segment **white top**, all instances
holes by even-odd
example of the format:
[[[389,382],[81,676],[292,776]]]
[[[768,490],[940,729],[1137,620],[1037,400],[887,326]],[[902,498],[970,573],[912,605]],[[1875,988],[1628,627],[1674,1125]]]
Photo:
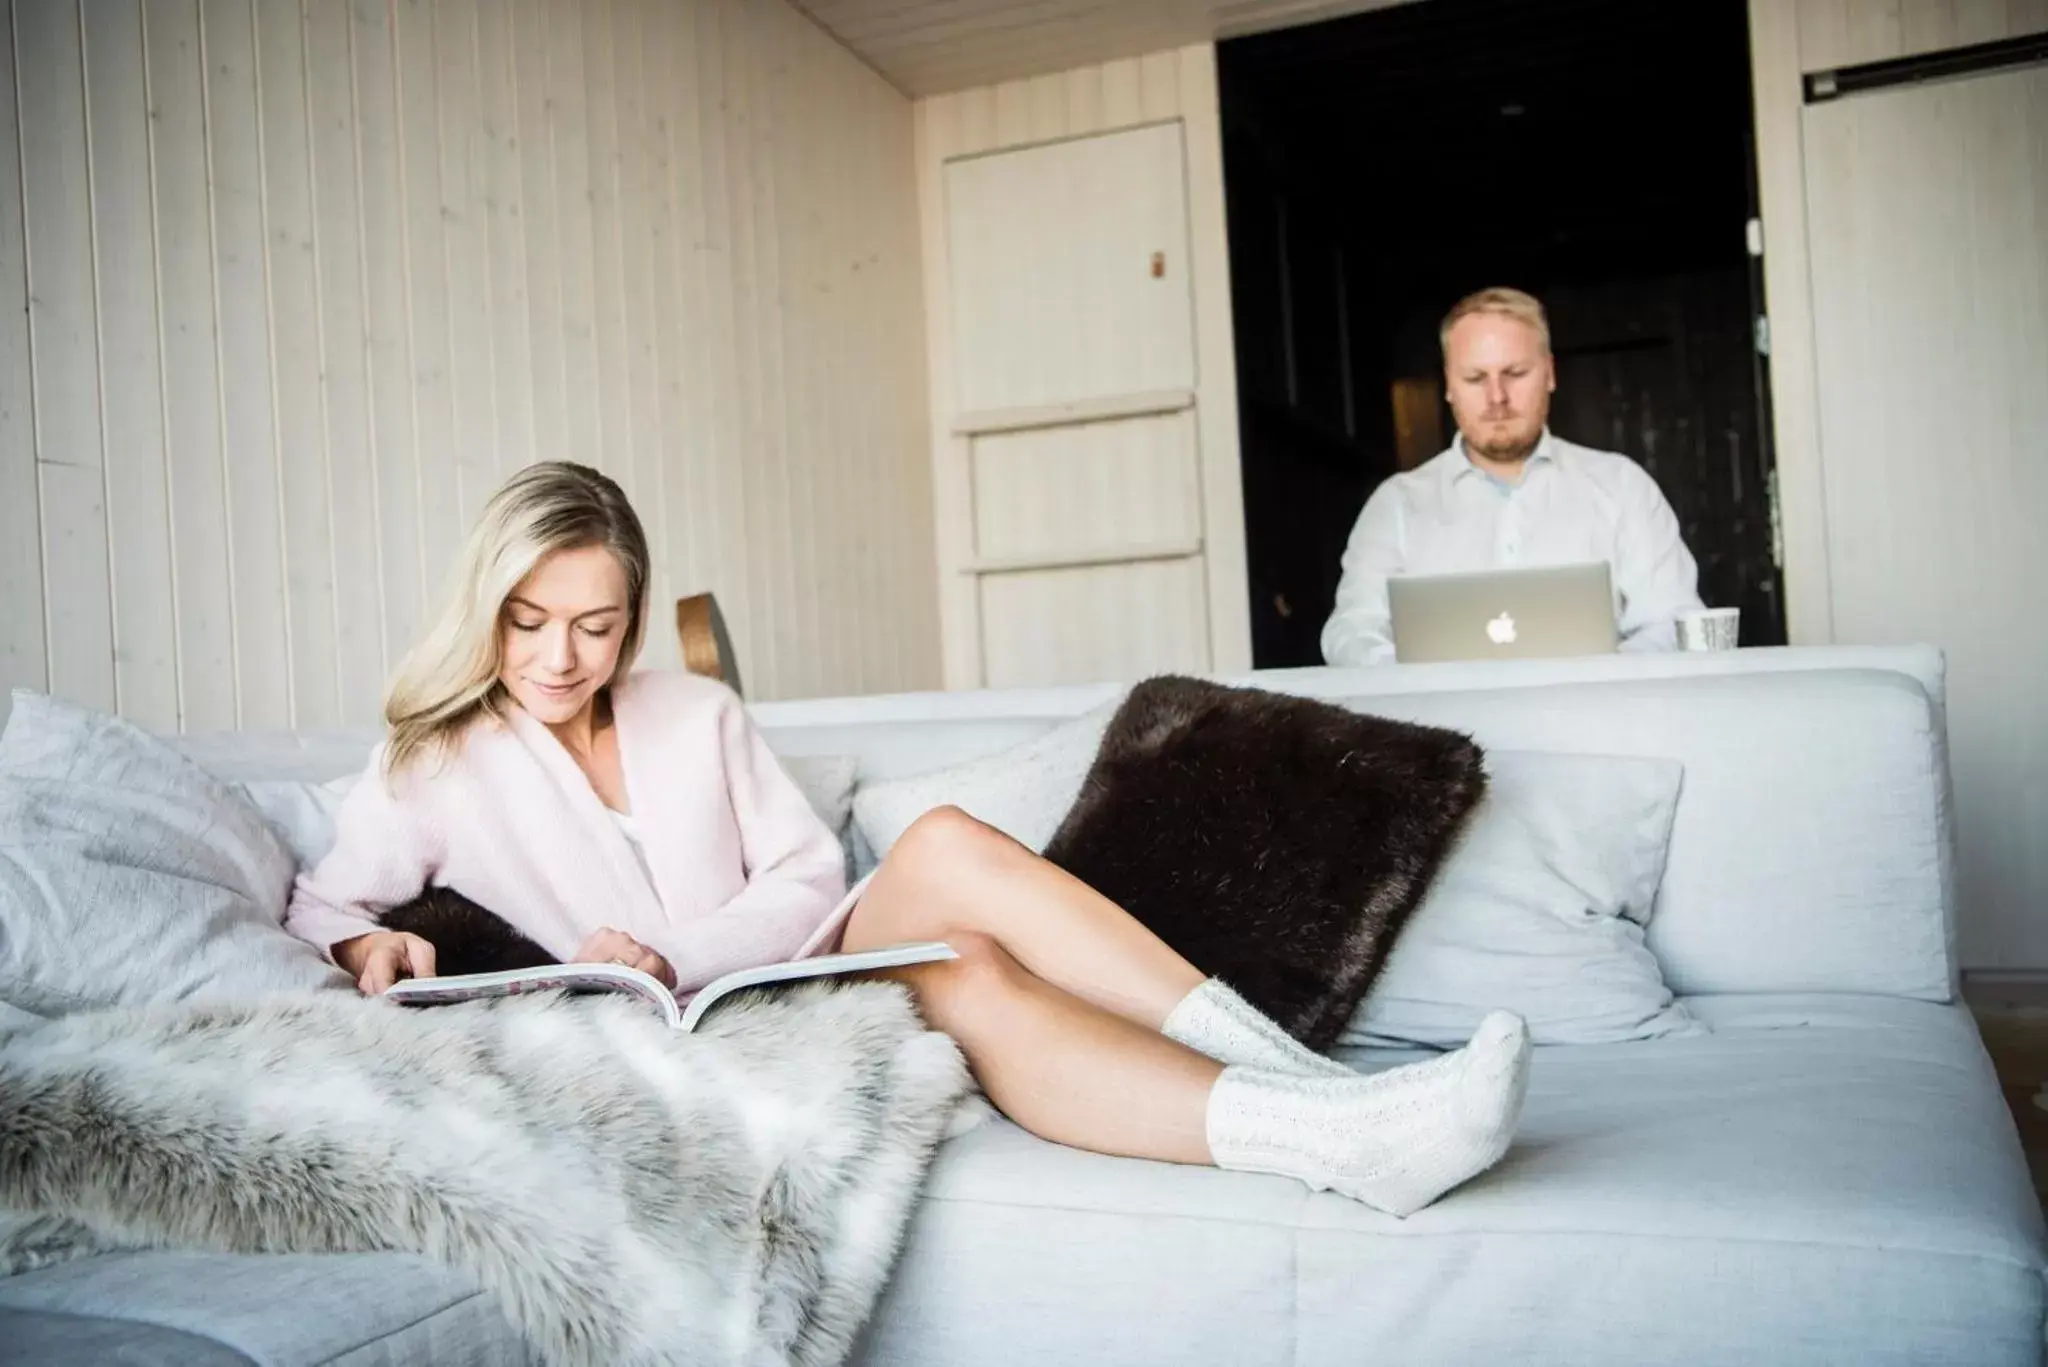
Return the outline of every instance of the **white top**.
[[[1387,664],[1395,659],[1387,590],[1390,576],[1544,567],[1605,560],[1612,568],[1620,649],[1627,651],[1676,649],[1675,618],[1699,607],[1696,562],[1683,543],[1677,520],[1653,478],[1626,456],[1587,448],[1556,438],[1546,430],[1516,485],[1504,484],[1471,463],[1462,439],[1417,469],[1385,479],[1361,511],[1344,553],[1335,609],[1322,634],[1323,655],[1331,665]]]
[[[624,837],[650,887],[654,886],[652,867],[648,858],[643,828],[633,817],[606,806],[606,810]]]

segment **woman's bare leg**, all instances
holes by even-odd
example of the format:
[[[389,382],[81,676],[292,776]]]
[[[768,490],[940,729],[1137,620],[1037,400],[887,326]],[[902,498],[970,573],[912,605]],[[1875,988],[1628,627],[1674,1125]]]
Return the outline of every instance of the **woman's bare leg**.
[[[1154,1033],[1172,1010],[1206,976],[1125,911],[1076,878],[956,808],[939,808],[918,819],[895,845],[863,895],[843,936],[848,951],[910,939],[950,938],[953,932],[976,932],[988,936],[1036,978]]]
[[[1029,972],[989,936],[956,930],[948,938],[961,957],[954,961],[913,966],[889,974],[911,985],[929,1025],[952,1036],[962,1047],[984,1092],[1013,1121],[1041,1137],[1102,1153],[1195,1164],[1211,1163],[1205,1128],[1209,1094],[1223,1066],[1156,1033],[1068,993]]]
[[[1331,1075],[1247,1060],[1227,1067],[1159,1032],[1183,1000],[1200,1001],[1203,976],[1113,903],[962,813],[948,809],[922,817],[897,845],[861,899],[843,935],[849,950],[911,938],[944,938],[961,957],[895,971],[913,989],[928,1022],[957,1040],[987,1095],[1013,1120],[1041,1137],[1098,1152],[1281,1174],[1404,1215],[1491,1164],[1505,1151],[1522,1103],[1528,1060],[1527,1028],[1511,1016],[1490,1017],[1467,1050],[1373,1076]]]

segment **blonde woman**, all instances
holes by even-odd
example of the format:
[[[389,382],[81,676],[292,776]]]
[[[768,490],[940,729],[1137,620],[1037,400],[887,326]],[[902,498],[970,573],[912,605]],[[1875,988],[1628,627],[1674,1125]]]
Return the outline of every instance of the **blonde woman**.
[[[956,809],[937,809],[915,823],[868,881],[846,893],[839,847],[771,755],[733,693],[706,679],[657,671],[628,674],[645,631],[650,558],[639,521],[615,482],[583,466],[545,462],[518,473],[492,499],[462,553],[457,590],[439,621],[402,665],[386,699],[389,738],[341,810],[334,850],[298,882],[287,923],[375,994],[401,977],[434,973],[434,946],[417,936],[380,929],[376,916],[433,885],[450,887],[497,914],[559,959],[631,963],[686,991],[738,966],[911,939],[946,939],[960,959],[900,970],[930,1024],[958,1040],[987,1096],[1016,1123],[1047,1139],[1106,1153],[1281,1174],[1403,1216],[1493,1164],[1508,1146],[1525,1090],[1529,1039],[1518,1018],[1491,1017],[1464,1051],[1365,1077],[1307,1049],[1084,884]]]

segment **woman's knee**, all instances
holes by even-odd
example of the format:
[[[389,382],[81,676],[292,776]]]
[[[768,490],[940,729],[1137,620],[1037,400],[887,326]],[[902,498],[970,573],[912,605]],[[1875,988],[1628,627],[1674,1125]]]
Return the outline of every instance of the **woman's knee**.
[[[935,807],[914,820],[892,847],[885,862],[895,865],[898,872],[923,879],[948,880],[956,887],[963,877],[969,878],[1016,848],[1010,838],[954,805]]]

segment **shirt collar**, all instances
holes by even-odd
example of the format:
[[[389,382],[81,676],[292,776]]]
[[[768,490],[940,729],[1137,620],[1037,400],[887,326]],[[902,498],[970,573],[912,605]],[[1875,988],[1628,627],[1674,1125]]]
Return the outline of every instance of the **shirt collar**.
[[[1447,463],[1446,488],[1453,487],[1468,476],[1488,480],[1488,474],[1473,463],[1467,451],[1463,434],[1459,433],[1454,439],[1451,449],[1457,458]],[[1540,464],[1555,464],[1557,457],[1554,439],[1546,425],[1536,446],[1524,464],[1524,480],[1526,484],[1527,471]]]

